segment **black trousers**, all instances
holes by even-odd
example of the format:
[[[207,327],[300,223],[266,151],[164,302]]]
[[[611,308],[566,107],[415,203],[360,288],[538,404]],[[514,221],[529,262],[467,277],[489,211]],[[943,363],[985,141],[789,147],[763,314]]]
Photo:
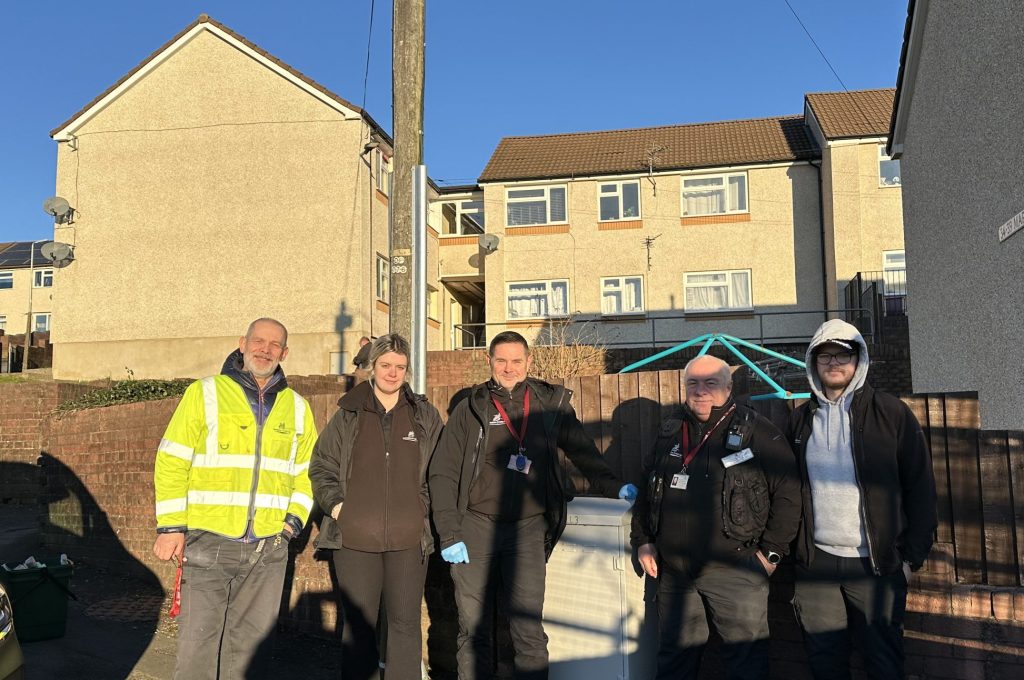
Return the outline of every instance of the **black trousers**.
[[[451,572],[455,588],[459,614],[458,655],[459,680],[488,680],[494,676],[493,628],[495,595],[500,581],[503,588],[501,595],[507,599],[511,639],[513,643],[515,679],[544,680],[548,677],[547,637],[543,630],[542,617],[546,571],[544,544],[547,525],[543,515],[517,522],[499,523],[468,513],[462,522],[462,535],[468,551],[469,563],[451,565]]]
[[[698,677],[701,658],[709,636],[708,616],[724,642],[722,649],[728,676],[731,680],[744,679],[766,680],[769,670],[769,630],[767,618],[768,576],[755,554],[745,558],[739,557],[734,564],[714,563],[706,566],[697,578],[659,563],[657,599],[660,637],[656,679],[661,680],[694,680]]]
[[[851,637],[859,642],[868,676],[874,680],[895,680],[904,678],[903,625],[907,591],[906,579],[902,571],[882,576],[874,575],[868,558],[845,558],[835,556],[816,548],[811,567],[796,566],[794,608],[803,631],[806,650],[813,677],[817,680],[848,680],[850,676]]]
[[[333,558],[340,587],[343,625],[342,638],[342,679],[347,680],[374,680],[378,678],[380,655],[377,644],[377,626],[382,594],[387,624],[387,644],[384,656],[388,678],[416,679],[421,677],[422,638],[421,627],[421,605],[426,574],[426,561],[422,558],[420,546],[406,550],[377,553],[351,550],[343,547],[334,551]]]

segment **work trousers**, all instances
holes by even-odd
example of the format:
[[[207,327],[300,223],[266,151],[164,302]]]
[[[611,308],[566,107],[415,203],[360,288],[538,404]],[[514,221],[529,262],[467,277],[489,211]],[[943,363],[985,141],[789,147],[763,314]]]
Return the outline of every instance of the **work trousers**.
[[[208,532],[187,532],[181,591],[178,652],[175,673],[176,680],[246,680],[265,677],[280,607],[288,557],[288,541],[282,534],[253,543],[242,543]]]
[[[383,655],[387,678],[398,680],[416,680],[421,677],[422,638],[421,627],[421,606],[426,574],[426,564],[420,546],[404,550],[383,552],[365,552],[342,548],[333,551],[333,559],[340,588],[342,611],[342,680],[374,680],[379,677],[379,663],[381,656],[377,641],[377,626],[382,594],[387,627],[386,648]]]
[[[883,576],[875,576],[868,558],[845,558],[836,556],[816,548],[810,567],[796,565],[794,607],[803,632],[806,650],[813,677],[817,680],[848,680],[850,676],[851,637],[859,643],[868,677],[874,680],[895,680],[904,678],[903,625],[908,584],[902,570]]]
[[[724,643],[722,648],[728,679],[733,680],[766,680],[769,672],[769,630],[767,618],[768,576],[756,555],[738,558],[733,564],[715,563],[706,566],[696,578],[663,564],[659,565],[657,596],[660,641],[657,659],[657,680],[695,680],[699,674],[701,658],[709,637],[708,615]]]
[[[468,551],[469,563],[452,564],[451,568],[459,614],[459,626],[457,655],[460,680],[488,680],[494,676],[493,626],[495,597],[500,581],[507,606],[514,657],[515,678],[525,680],[545,680],[548,676],[547,637],[543,630],[542,619],[546,570],[544,547],[547,524],[543,515],[515,522],[495,522],[468,512],[462,521],[462,535]]]

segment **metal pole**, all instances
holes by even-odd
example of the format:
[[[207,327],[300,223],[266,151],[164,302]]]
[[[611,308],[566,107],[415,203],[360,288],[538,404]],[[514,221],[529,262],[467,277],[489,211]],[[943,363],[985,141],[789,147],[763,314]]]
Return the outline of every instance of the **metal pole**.
[[[410,340],[412,351],[411,363],[413,391],[422,395],[426,390],[426,359],[427,337],[426,331],[427,303],[426,271],[427,263],[427,174],[425,165],[417,165],[412,170],[412,263],[411,289],[412,303],[412,331]]]

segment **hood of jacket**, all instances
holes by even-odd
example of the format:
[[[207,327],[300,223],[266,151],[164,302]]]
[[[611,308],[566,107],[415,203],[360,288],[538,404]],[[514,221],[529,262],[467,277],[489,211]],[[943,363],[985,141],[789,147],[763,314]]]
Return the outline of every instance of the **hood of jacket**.
[[[238,348],[227,356],[221,370],[221,374],[229,376],[247,391],[257,393],[261,390],[251,373],[245,370],[242,352]],[[279,364],[264,389],[265,394],[269,392],[275,393],[287,388],[287,382],[282,368]]]
[[[827,401],[825,397],[813,355],[816,348],[831,341],[837,340],[849,343],[858,348],[858,366],[850,383],[844,392],[843,397],[847,397],[865,385],[869,367],[869,358],[866,344],[860,332],[852,325],[840,319],[833,319],[824,323],[819,327],[808,346],[805,357],[807,378],[812,392],[820,403]]]

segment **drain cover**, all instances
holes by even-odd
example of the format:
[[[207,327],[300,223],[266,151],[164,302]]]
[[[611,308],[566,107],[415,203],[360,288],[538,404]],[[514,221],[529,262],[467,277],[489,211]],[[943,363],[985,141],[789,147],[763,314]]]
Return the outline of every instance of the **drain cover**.
[[[163,595],[137,596],[122,596],[95,602],[88,607],[85,611],[86,616],[94,619],[121,622],[154,621],[158,619],[164,606],[165,600]]]

